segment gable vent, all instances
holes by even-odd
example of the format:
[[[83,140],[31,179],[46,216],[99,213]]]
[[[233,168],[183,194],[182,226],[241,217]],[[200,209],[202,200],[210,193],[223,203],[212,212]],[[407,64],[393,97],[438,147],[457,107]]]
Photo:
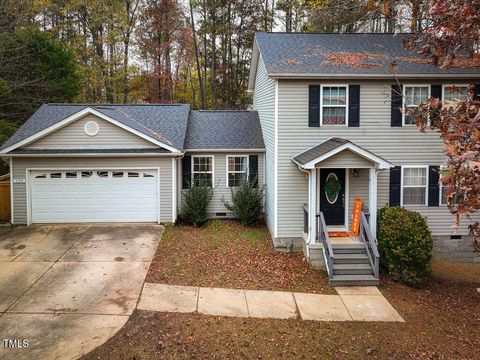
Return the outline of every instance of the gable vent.
[[[99,126],[97,122],[93,121],[89,121],[85,124],[84,129],[84,131],[86,135],[91,136],[95,136],[98,134],[99,130]]]

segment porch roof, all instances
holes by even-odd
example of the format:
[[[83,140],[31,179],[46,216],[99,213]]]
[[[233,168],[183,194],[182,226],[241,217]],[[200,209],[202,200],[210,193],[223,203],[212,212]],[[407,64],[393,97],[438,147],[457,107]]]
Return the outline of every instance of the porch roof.
[[[313,147],[306,150],[295,156],[292,160],[300,167],[304,169],[313,169],[319,163],[345,150],[349,150],[361,157],[362,157],[374,163],[377,168],[382,169],[388,169],[394,166],[391,163],[379,156],[359,146],[348,140],[340,138],[331,138]]]

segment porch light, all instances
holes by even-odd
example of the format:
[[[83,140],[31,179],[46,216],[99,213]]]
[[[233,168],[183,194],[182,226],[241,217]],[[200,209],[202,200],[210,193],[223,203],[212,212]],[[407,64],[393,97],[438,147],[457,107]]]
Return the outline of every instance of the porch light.
[[[359,173],[358,169],[354,169],[352,170],[353,174],[353,177],[359,177]]]

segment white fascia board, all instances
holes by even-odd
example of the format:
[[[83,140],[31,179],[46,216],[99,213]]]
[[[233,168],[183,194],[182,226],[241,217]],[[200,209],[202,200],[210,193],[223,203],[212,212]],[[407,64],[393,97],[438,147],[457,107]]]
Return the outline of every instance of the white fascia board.
[[[408,74],[350,74],[346,73],[342,74],[314,73],[306,73],[302,74],[294,73],[269,73],[268,76],[275,79],[284,79],[288,78],[293,79],[333,79],[331,80],[340,79],[389,79],[393,80],[398,79],[421,79],[425,80],[434,79],[470,79],[468,78],[476,79],[480,78],[480,74]]]
[[[251,148],[253,149],[184,149],[185,154],[186,153],[236,153],[264,153],[266,149],[255,148]]]
[[[75,121],[88,114],[94,115],[119,127],[144,139],[158,146],[166,149],[172,152],[180,152],[179,150],[173,147],[156,140],[138,131],[123,124],[100,112],[90,107],[86,108],[73,114],[59,122],[58,122],[43,130],[34,134],[29,137],[10,146],[1,151],[0,154],[5,154],[13,150],[31,143],[54,132],[55,131]]]
[[[123,153],[118,153],[48,153],[26,154],[8,154],[8,157],[17,158],[27,157],[30,158],[34,158],[43,157],[41,158],[50,157],[76,157],[74,158],[83,157],[101,157],[105,158],[112,157],[179,157],[183,154],[181,153]]]
[[[305,169],[314,169],[316,164],[329,158],[342,151],[347,149],[366,159],[376,163],[379,169],[388,169],[394,166],[391,163],[370,152],[363,149],[351,143],[347,143],[338,147],[307,163],[302,166]]]

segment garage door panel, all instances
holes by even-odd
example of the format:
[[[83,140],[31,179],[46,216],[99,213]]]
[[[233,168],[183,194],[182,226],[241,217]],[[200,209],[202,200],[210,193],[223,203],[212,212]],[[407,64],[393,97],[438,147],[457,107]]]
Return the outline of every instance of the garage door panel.
[[[33,223],[78,222],[158,222],[158,176],[156,170],[86,170],[59,171],[55,170],[43,171],[34,171],[31,175],[31,210]]]

